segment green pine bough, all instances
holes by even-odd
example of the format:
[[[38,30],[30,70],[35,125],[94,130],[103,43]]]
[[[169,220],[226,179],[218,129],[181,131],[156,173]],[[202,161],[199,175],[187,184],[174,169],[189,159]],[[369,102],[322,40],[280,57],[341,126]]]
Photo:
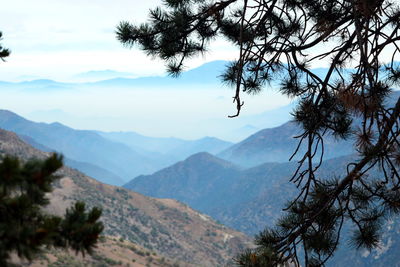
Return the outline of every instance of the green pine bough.
[[[16,254],[20,259],[32,260],[48,247],[63,248],[70,248],[79,253],[91,253],[96,244],[103,229],[103,223],[99,221],[102,211],[95,207],[88,210],[83,202],[77,202],[71,207],[67,209],[63,217],[49,214],[43,210],[50,203],[46,195],[52,191],[52,184],[61,177],[55,174],[62,166],[62,156],[54,154],[44,160],[30,160],[22,163],[18,158],[7,156],[2,159],[0,165],[0,266],[13,266],[10,260],[11,254]]]
[[[289,180],[298,187],[298,195],[285,207],[285,213],[275,226],[260,233],[255,240],[257,248],[244,252],[235,259],[239,266],[279,266],[287,263],[293,266],[324,266],[338,248],[345,223],[352,225],[351,244],[356,248],[374,249],[378,246],[381,237],[383,222],[400,213],[400,120],[400,99],[393,98],[392,89],[400,85],[400,66],[398,61],[400,50],[400,6],[395,0],[223,0],[219,1],[203,0],[163,0],[163,6],[150,10],[148,22],[137,25],[122,21],[116,29],[117,39],[127,47],[138,47],[150,56],[163,59],[170,74],[177,77],[185,67],[185,59],[206,53],[212,41],[221,37],[231,42],[238,49],[238,59],[227,65],[221,81],[235,88],[234,99],[237,111],[230,117],[238,116],[244,104],[240,98],[243,93],[255,94],[272,84],[278,86],[283,95],[296,99],[298,103],[293,113],[293,118],[302,129],[302,133],[296,137],[299,141],[290,160],[298,158],[298,168]],[[321,177],[318,172],[324,158],[324,140],[327,135],[333,135],[338,139],[354,140],[355,156],[342,171],[343,175],[336,177]],[[311,67],[319,65],[322,60],[327,66],[326,71],[321,72]]]

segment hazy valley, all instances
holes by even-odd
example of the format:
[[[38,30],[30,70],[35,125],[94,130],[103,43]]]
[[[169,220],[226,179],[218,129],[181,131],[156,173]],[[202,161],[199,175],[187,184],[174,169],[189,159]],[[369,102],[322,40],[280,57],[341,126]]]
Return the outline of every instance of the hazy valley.
[[[217,138],[211,133],[206,136],[192,140],[174,137],[155,137],[131,131],[78,130],[58,122],[39,122],[27,119],[9,110],[0,111],[0,150],[2,154],[11,154],[26,159],[33,157],[43,158],[52,151],[64,154],[66,167],[59,173],[64,177],[55,186],[48,211],[60,214],[75,200],[84,200],[88,205],[102,207],[105,236],[95,256],[79,259],[59,251],[51,251],[41,262],[45,265],[65,261],[89,264],[98,266],[108,260],[116,265],[149,266],[232,266],[232,258],[239,252],[252,246],[252,238],[267,226],[271,226],[281,214],[287,202],[296,195],[297,188],[289,181],[296,169],[298,157],[288,162],[299,141],[295,138],[301,131],[298,125],[288,120],[294,104],[290,104],[239,119],[238,134],[226,134],[227,139]],[[381,248],[370,251],[364,250],[347,252],[349,245],[344,242],[329,266],[341,266],[350,262],[355,266],[395,266],[400,260],[396,252],[400,246],[400,223],[396,220],[386,222]],[[213,86],[218,82],[215,76],[202,74],[215,73],[225,62],[214,62],[183,74],[180,84],[177,80],[164,77],[130,78],[116,78],[79,84],[80,90],[99,86],[124,88],[154,86],[179,87],[203,83]],[[328,133],[325,139],[324,161],[317,174],[326,179],[343,176],[346,165],[357,153],[353,146],[354,140],[339,141]],[[75,90],[76,84],[61,83],[46,80],[3,84],[6,90],[51,91]],[[274,127],[265,127],[264,121],[269,120]],[[395,90],[393,100],[400,93]],[[33,266],[42,266],[40,262],[35,262]],[[359,125],[355,118],[354,129]],[[305,153],[301,148],[298,155]],[[99,73],[105,77],[109,74]],[[377,169],[374,174],[380,175]],[[350,236],[347,229],[345,235]]]

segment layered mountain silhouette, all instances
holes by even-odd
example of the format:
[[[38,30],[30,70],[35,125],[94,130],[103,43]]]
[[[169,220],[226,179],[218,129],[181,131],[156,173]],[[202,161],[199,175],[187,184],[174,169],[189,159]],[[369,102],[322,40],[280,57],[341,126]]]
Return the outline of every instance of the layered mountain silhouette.
[[[272,128],[267,128],[259,131],[240,142],[217,154],[217,156],[224,159],[245,167],[252,167],[267,162],[288,162],[296,148],[300,139],[295,137],[299,136],[302,132],[301,126],[294,122],[287,122],[280,126]],[[324,159],[330,159],[354,153],[354,141],[350,138],[346,140],[339,140],[328,132],[324,137]],[[387,106],[394,106],[394,101],[400,97],[400,91],[393,91],[391,95],[387,100]],[[305,151],[303,145],[293,160],[298,159],[303,156]],[[353,129],[357,129],[360,123],[358,118],[354,118]],[[287,110],[288,106],[283,110]]]
[[[219,157],[240,165],[247,167],[252,167],[267,162],[288,162],[293,153],[298,145],[299,139],[294,138],[302,133],[302,129],[294,122],[288,122],[278,127],[265,129],[264,129],[254,134],[242,141],[217,154]],[[325,137],[324,142],[325,152],[324,150],[325,159],[346,155],[353,153],[353,140],[339,141],[333,136],[328,134]],[[294,159],[301,157],[305,151],[304,149],[300,149],[298,155]]]
[[[126,240],[130,242],[119,241],[118,247],[114,241],[113,248],[119,247],[121,254],[124,247],[137,252],[142,248],[175,260],[203,266],[222,266],[226,264],[238,253],[250,245],[250,239],[243,234],[219,224],[209,217],[194,210],[186,205],[171,199],[157,199],[147,197],[120,187],[103,184],[69,167],[64,167],[57,173],[63,178],[54,185],[54,190],[49,196],[50,204],[46,209],[52,213],[61,215],[65,213],[65,209],[78,200],[86,202],[89,207],[97,206],[102,208],[103,212],[101,219],[105,226],[104,235],[111,236],[115,240]],[[25,160],[33,158],[42,159],[48,157],[50,153],[40,151],[25,143],[13,133],[0,129],[0,155],[13,155]],[[101,248],[98,253],[112,251]],[[139,249],[132,247],[132,242],[139,245]],[[98,254],[98,258],[109,256]],[[70,266],[64,262],[63,266]]]
[[[219,77],[224,70],[227,63],[227,61],[219,60],[206,63],[196,68],[183,72],[178,80],[168,76],[152,76],[148,77],[128,78],[133,75],[128,73],[116,72],[111,70],[101,71],[92,71],[85,73],[79,74],[75,77],[82,80],[93,80],[92,82],[72,83],[64,83],[46,79],[39,79],[20,82],[0,82],[0,85],[5,88],[17,89],[31,91],[35,90],[38,91],[63,90],[77,87],[81,88],[86,86],[93,87],[142,87],[161,88],[172,87],[176,89],[181,88],[187,90],[191,87],[198,85],[204,86],[207,85],[216,87],[220,87],[221,83]]]
[[[143,77],[131,79],[129,78],[118,78],[101,81],[88,84],[89,85],[100,86],[133,87],[155,87],[164,88],[168,87],[177,86],[177,85],[181,88],[186,85],[190,85],[192,87],[200,84],[203,88],[206,85],[212,85],[218,87],[220,87],[221,82],[218,76],[222,74],[228,61],[220,61],[213,61],[202,65],[196,68],[183,72],[178,79],[168,76],[163,76]]]
[[[298,191],[294,184],[289,182],[297,166],[296,161],[288,163],[288,158],[295,149],[298,141],[294,137],[301,133],[300,127],[291,121],[279,127],[262,130],[239,143],[214,156],[206,153],[196,154],[183,161],[150,175],[138,176],[123,187],[154,197],[173,198],[188,204],[194,208],[211,216],[221,222],[251,235],[257,234],[267,226],[272,226],[276,220],[282,213],[288,201],[293,199]],[[343,236],[343,243],[333,260],[327,266],[342,266],[350,263],[355,266],[396,266],[399,260],[396,252],[400,245],[400,220],[396,218],[385,222],[382,241],[380,247],[371,251],[350,249],[347,242],[351,233],[351,226],[346,224]],[[356,152],[353,147],[352,140],[338,141],[332,136],[328,135],[324,142],[325,148],[324,161],[316,174],[323,179],[339,178],[346,176],[346,165],[357,158]],[[399,92],[394,92],[391,99],[387,101],[388,105],[399,96]],[[372,169],[370,173],[371,177],[380,175],[379,169]],[[357,127],[358,122],[356,118],[353,127]]]
[[[216,153],[228,147],[232,144],[215,138],[206,138],[190,141],[180,139],[156,138],[147,137],[132,133],[120,133],[110,134],[84,130],[76,130],[59,123],[39,123],[28,120],[12,112],[5,110],[0,110],[0,128],[15,132],[36,148],[48,151],[56,151],[62,153],[66,158],[66,163],[70,166],[82,171],[105,183],[116,185],[120,185],[141,174],[149,174],[185,158],[189,155],[202,151],[208,151],[212,153]],[[149,144],[150,149],[146,150],[147,144]]]
[[[77,79],[81,81],[87,81],[91,82],[117,78],[131,78],[136,75],[132,73],[126,72],[122,72],[111,70],[97,70],[93,71],[90,71],[78,74],[73,77],[73,79]]]
[[[215,154],[224,150],[233,145],[234,144],[214,137],[206,137],[196,140],[185,140],[173,137],[165,138],[148,137],[134,132],[97,132],[102,136],[110,140],[125,144],[138,151],[145,153],[157,153],[167,155],[177,161],[181,160],[195,153],[206,151],[210,153]]]
[[[295,169],[297,163],[265,163],[249,169],[241,169],[236,165],[207,153],[199,153],[169,167],[147,176],[140,176],[127,183],[124,187],[141,193],[145,195],[160,198],[173,198],[189,205],[195,209],[207,214],[222,223],[251,235],[257,234],[267,226],[273,226],[282,213],[288,201],[293,199],[298,192],[296,188],[289,180]],[[349,263],[355,266],[394,266],[399,260],[397,250],[400,246],[400,219],[385,222],[382,246],[369,252],[348,247],[347,243],[350,235],[351,226],[346,226],[343,236],[344,241],[334,258],[327,266],[343,266]],[[317,175],[324,178],[342,177],[349,161],[354,160],[354,155],[348,155],[324,161]]]
[[[150,175],[139,176],[123,186],[151,197],[164,198],[173,198],[183,202],[196,209],[207,214],[220,221],[250,234],[255,234],[261,230],[279,214],[283,204],[294,194],[294,188],[287,182],[294,170],[296,164],[290,163],[281,164],[277,163],[268,163],[249,169],[242,169],[236,165],[207,153],[198,153],[184,160]],[[237,216],[232,214],[239,214],[238,205],[243,207],[266,195],[270,201],[263,199],[264,203],[245,216]],[[266,216],[257,220],[254,214],[265,214]],[[270,209],[265,209],[265,205],[271,205]],[[251,225],[260,224],[256,227],[249,227]],[[282,196],[281,191],[287,192]]]
[[[27,120],[10,111],[0,110],[0,127],[18,134],[30,137],[35,142],[31,144],[41,148],[38,144],[46,147],[50,150],[63,153],[67,158],[76,161],[87,163],[98,166],[105,169],[124,180],[144,172],[150,172],[155,170],[158,166],[152,166],[151,160],[122,144],[110,141],[91,131],[75,130],[59,123],[38,123]],[[117,181],[112,184],[117,184]]]

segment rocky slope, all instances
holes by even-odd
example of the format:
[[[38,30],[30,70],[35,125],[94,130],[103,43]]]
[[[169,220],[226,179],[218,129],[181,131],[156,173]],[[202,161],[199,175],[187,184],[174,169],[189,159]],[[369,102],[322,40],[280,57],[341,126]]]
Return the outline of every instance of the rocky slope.
[[[249,169],[242,169],[231,163],[207,153],[199,153],[151,175],[140,175],[128,183],[124,187],[151,197],[176,199],[183,202],[196,209],[209,215],[225,224],[251,235],[256,234],[279,215],[283,205],[287,199],[293,195],[294,189],[292,185],[288,183],[288,179],[294,170],[295,164],[291,163],[285,164],[281,163],[268,163]]]
[[[176,260],[173,260],[167,257],[159,255],[155,252],[151,251],[131,242],[121,239],[110,237],[102,237],[95,252],[91,255],[85,255],[77,254],[72,251],[69,251],[57,249],[49,249],[43,254],[31,262],[19,259],[15,256],[12,261],[23,267],[100,267],[113,266],[136,267],[146,267],[150,266],[155,267],[174,267],[178,266],[185,267],[195,267],[196,265]]]
[[[287,200],[293,199],[298,191],[293,184],[288,182],[296,167],[296,163],[266,163],[249,169],[241,170],[228,162],[209,155],[200,154],[151,175],[138,177],[125,186],[155,197],[165,197],[178,199],[207,214],[229,226],[252,235],[258,233],[267,226],[273,226],[274,222],[281,214]],[[335,256],[327,265],[338,267],[350,264],[354,266],[399,266],[400,258],[398,252],[400,245],[400,218],[392,218],[383,225],[383,234],[381,243],[379,247],[370,251],[366,250],[357,250],[348,243],[351,232],[351,225],[346,226],[341,238],[341,245]],[[349,155],[328,160],[324,162],[318,172],[318,176],[327,178],[342,177],[348,163],[354,160],[354,156]],[[374,176],[379,175],[378,170],[372,169],[369,175]],[[196,192],[199,194],[184,194],[184,192]],[[207,172],[208,168],[215,170],[215,172]]]
[[[223,191],[228,189],[226,186],[233,183],[241,169],[231,163],[216,157],[208,153],[203,152],[190,156],[185,160],[177,163],[167,168],[161,170],[151,175],[143,175],[139,176],[128,183],[124,187],[141,193],[150,196],[164,198],[170,198],[167,196],[173,196],[174,199],[178,199],[192,207],[203,212],[214,206],[216,207],[222,205],[221,200],[224,199]],[[226,198],[226,201],[233,201],[231,200]]]
[[[177,260],[205,266],[216,266],[225,264],[238,252],[250,245],[250,239],[243,234],[232,230],[215,222],[209,217],[200,213],[177,201],[169,199],[158,199],[146,197],[140,194],[118,187],[103,184],[71,168],[65,167],[59,173],[63,177],[55,186],[55,190],[50,194],[51,203],[47,210],[61,215],[74,201],[83,200],[90,206],[100,206],[103,210],[102,220],[105,225],[105,235],[112,236],[130,241],[156,253]],[[13,133],[0,129],[0,154],[11,154],[26,159],[34,157],[43,158],[49,154],[37,150],[23,142]]]
[[[267,226],[272,224],[280,215],[287,201],[291,200],[297,192],[296,187],[289,181],[297,166],[296,162],[284,163],[265,163],[255,167],[243,169],[229,162],[207,153],[200,153],[192,156],[167,168],[161,170],[151,175],[142,175],[125,184],[124,187],[151,197],[177,199],[202,212],[207,214],[228,226],[251,235],[257,234]],[[341,175],[340,171],[346,168],[350,155],[325,161],[318,172],[319,176],[328,178]]]

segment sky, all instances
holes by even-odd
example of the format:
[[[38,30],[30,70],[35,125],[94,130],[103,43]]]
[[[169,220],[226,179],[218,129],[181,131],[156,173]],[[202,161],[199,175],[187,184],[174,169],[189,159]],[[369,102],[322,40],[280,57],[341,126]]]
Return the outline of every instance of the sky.
[[[164,74],[164,64],[159,60],[153,60],[137,49],[130,50],[124,47],[116,40],[115,29],[120,21],[129,21],[135,23],[140,23],[146,21],[148,10],[158,5],[161,0],[148,0],[144,1],[132,0],[34,0],[14,0],[3,3],[0,12],[0,23],[3,34],[3,46],[10,48],[13,55],[7,59],[7,64],[0,64],[0,79],[12,81],[33,78],[48,78],[65,81],[75,74],[92,70],[101,70],[110,69],[118,71],[129,72],[139,76]],[[219,40],[212,45],[212,53],[208,53],[205,57],[196,58],[188,63],[189,67],[195,67],[205,62],[220,59],[232,59],[236,57],[236,50],[223,41]]]
[[[3,3],[0,12],[0,29],[3,33],[2,45],[11,49],[12,53],[6,62],[0,62],[0,81],[22,81],[38,79],[50,79],[62,82],[71,82],[78,74],[90,71],[110,70],[129,73],[135,77],[161,75],[165,75],[164,62],[150,58],[138,49],[127,49],[116,40],[115,29],[119,22],[124,20],[136,23],[145,22],[148,10],[160,4],[161,0],[78,0],[14,0]],[[29,119],[42,122],[50,122],[57,121],[77,129],[91,129],[107,131],[134,131],[151,136],[173,136],[188,139],[194,139],[206,136],[215,136],[237,142],[242,137],[234,137],[233,132],[244,127],[251,128],[245,118],[261,114],[266,111],[287,105],[290,101],[271,90],[259,96],[246,96],[243,117],[236,119],[227,119],[236,111],[232,101],[233,91],[221,86],[190,91],[157,89],[152,91],[136,88],[125,90],[114,88],[104,88],[93,90],[84,90],[77,85],[74,89],[69,91],[35,92],[0,90],[0,108],[13,111]],[[188,69],[194,68],[206,62],[217,60],[231,60],[237,58],[237,50],[223,40],[217,40],[211,45],[210,50],[205,56],[195,58],[187,62]],[[260,124],[253,129],[260,129]]]

